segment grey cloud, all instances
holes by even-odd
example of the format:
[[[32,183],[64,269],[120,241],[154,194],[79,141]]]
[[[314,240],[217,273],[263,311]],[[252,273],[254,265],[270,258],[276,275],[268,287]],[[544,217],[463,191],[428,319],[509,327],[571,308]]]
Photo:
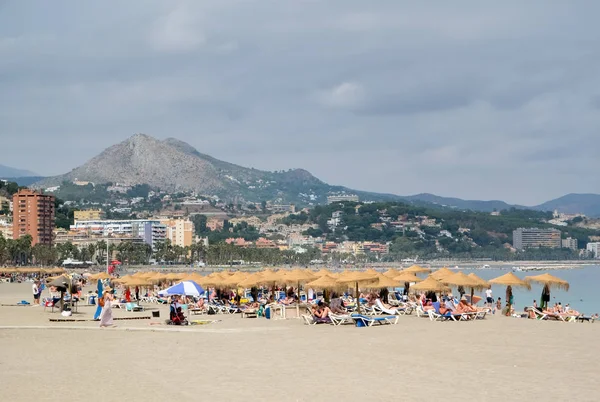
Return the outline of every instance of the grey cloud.
[[[304,167],[326,181],[368,190],[405,194],[425,191],[469,198],[498,198],[525,204],[540,202],[561,192],[600,192],[598,184],[582,178],[580,171],[600,169],[600,163],[590,156],[588,144],[597,135],[600,79],[596,77],[600,59],[596,49],[600,34],[596,21],[599,3],[574,4],[543,1],[488,3],[439,2],[435,4],[386,0],[373,4],[355,0],[293,2],[232,0],[176,1],[145,0],[61,3],[10,1],[0,2],[0,135],[3,148],[1,163],[53,175],[67,171],[112,144],[138,132],[188,141],[201,151],[229,161],[265,169]],[[548,174],[557,171],[552,188],[530,184],[544,181]],[[23,154],[37,156],[22,167]],[[469,176],[469,185],[455,186]]]

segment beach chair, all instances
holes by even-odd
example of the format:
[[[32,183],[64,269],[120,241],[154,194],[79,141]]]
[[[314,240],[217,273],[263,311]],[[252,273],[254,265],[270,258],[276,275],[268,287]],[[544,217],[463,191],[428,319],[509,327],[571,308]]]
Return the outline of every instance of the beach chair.
[[[125,310],[128,312],[133,312],[144,311],[144,308],[132,302],[129,302],[125,304]]]
[[[302,317],[306,325],[316,325],[317,323],[317,322],[312,315],[303,314]]]
[[[533,311],[535,315],[535,318],[539,320],[545,320],[548,318],[548,314],[541,311],[535,307],[532,306],[528,308],[531,310],[529,311]]]
[[[354,322],[357,327],[370,327],[376,324],[381,325],[388,324],[393,325],[397,324],[399,318],[397,315],[393,316],[386,316],[376,317],[357,314],[352,314],[352,318]]]
[[[381,313],[389,315],[398,315],[401,313],[396,309],[389,309],[384,306],[380,299],[377,299],[376,302],[376,307]]]
[[[339,314],[329,313],[329,317],[331,321],[334,326],[338,326],[343,324],[347,324],[354,323],[354,321],[352,317],[353,316],[349,314],[343,315]]]

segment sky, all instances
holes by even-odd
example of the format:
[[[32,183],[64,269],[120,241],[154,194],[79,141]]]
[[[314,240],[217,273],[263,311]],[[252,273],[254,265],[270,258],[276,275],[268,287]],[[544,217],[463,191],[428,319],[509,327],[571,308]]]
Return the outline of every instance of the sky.
[[[204,153],[240,165],[268,170],[304,168],[327,183],[363,190],[407,195],[425,192],[468,199],[497,199],[531,206],[571,192],[600,193],[598,146],[600,122],[600,39],[600,2],[505,1],[501,2],[455,1],[269,0],[212,0],[44,1],[0,0],[0,163],[50,176],[67,172],[109,147],[137,133],[186,141]]]

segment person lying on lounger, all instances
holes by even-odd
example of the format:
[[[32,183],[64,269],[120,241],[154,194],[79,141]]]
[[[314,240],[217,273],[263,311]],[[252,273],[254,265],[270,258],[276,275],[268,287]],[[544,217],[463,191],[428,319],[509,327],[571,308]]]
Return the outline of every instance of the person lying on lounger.
[[[313,313],[314,318],[319,322],[329,322],[330,320],[329,315],[332,311],[327,307],[323,301],[319,301],[318,305],[314,308],[312,313]]]

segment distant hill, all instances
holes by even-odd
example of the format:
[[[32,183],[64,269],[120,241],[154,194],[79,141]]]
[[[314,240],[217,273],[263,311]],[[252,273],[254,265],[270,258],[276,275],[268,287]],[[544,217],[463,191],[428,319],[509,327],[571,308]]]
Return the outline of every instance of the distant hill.
[[[17,183],[20,186],[31,186],[31,185],[44,179],[44,177],[42,176],[27,176],[23,177],[8,177],[3,179],[5,180]]]
[[[470,210],[487,212],[491,212],[495,210],[499,211],[513,207],[520,208],[528,208],[526,207],[507,204],[506,202],[497,200],[486,201],[474,200],[465,200],[457,198],[445,197],[427,193],[423,193],[415,195],[402,197],[404,199],[411,201],[420,201],[438,205],[441,206],[454,208],[462,210]]]
[[[271,201],[277,203],[292,203],[301,206],[326,203],[327,196],[336,194],[357,194],[362,201],[400,201],[427,206],[434,206],[486,212],[514,208],[548,211],[556,210],[567,213],[583,213],[592,217],[600,217],[600,195],[590,194],[572,194],[532,207],[512,205],[500,200],[485,201],[443,197],[428,193],[406,196],[366,192],[328,184],[320,180],[304,169],[293,169],[275,172],[264,171],[232,164],[201,153],[189,144],[173,138],[160,140],[144,134],[137,134],[120,143],[111,146],[83,165],[63,175],[41,179],[25,177],[15,180],[21,185],[31,185],[39,188],[59,185],[65,181],[81,180],[96,183],[122,183],[130,185],[144,184],[170,191],[195,191],[203,195],[214,195],[231,202],[250,202]],[[13,174],[8,177],[20,176]]]
[[[6,166],[2,165],[0,165],[0,179],[17,178],[24,177],[39,176],[37,174],[27,170],[19,169]]]
[[[469,210],[486,212],[506,210],[511,208],[524,209],[529,209],[543,211],[551,211],[558,210],[559,212],[572,214],[577,213],[582,213],[587,216],[594,217],[600,217],[600,195],[596,194],[569,194],[536,206],[526,206],[510,204],[503,201],[495,200],[488,201],[472,200],[466,200],[457,198],[443,197],[432,194],[424,193],[411,196],[401,197],[405,200],[415,202],[419,201],[436,205],[464,210]]]
[[[591,217],[600,217],[600,195],[596,194],[578,194],[572,193],[567,195],[566,195],[544,203],[532,208],[538,210],[544,210],[549,211],[558,210],[559,212],[571,214],[578,213],[582,213]]]
[[[344,187],[328,185],[303,169],[291,169],[286,171],[270,172],[244,167],[223,161],[201,153],[187,143],[171,138],[162,141],[144,134],[136,134],[128,139],[107,149],[83,165],[63,175],[46,178],[35,183],[34,187],[44,187],[60,185],[63,181],[72,181],[76,179],[96,183],[124,183],[129,185],[144,184],[170,191],[194,191],[206,195],[216,195],[222,199],[234,202],[246,201],[259,202],[263,200],[281,203],[294,203],[298,205],[321,204],[326,202],[326,196],[334,194],[357,194],[362,200],[381,201],[401,200],[399,196],[355,191]]]

